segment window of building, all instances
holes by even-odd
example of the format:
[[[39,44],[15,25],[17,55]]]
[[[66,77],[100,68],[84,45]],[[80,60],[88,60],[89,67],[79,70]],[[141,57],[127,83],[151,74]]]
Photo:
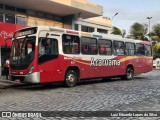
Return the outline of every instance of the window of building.
[[[145,48],[143,44],[138,44],[137,42],[136,47],[136,55],[141,56],[141,55],[145,55]]]
[[[0,4],[0,9],[3,9],[3,4]]]
[[[15,11],[15,7],[7,5],[5,5],[5,8],[6,10]]]
[[[88,37],[81,37],[81,50],[82,54],[96,55],[98,53],[97,46],[97,39]]]
[[[27,14],[31,16],[36,16],[36,12],[31,10],[27,10]]]
[[[49,38],[45,38],[41,37],[39,39],[39,54],[38,63],[40,64],[45,62],[51,60],[58,58],[58,43],[56,39]]]
[[[97,31],[97,32],[107,34],[108,32],[108,30],[98,28]]]
[[[80,41],[79,36],[64,34],[63,33],[62,40],[63,48],[63,52],[66,54],[79,54],[80,52]]]
[[[18,8],[17,7],[16,11],[22,13],[26,13],[26,9]]]
[[[114,46],[113,51],[114,55],[124,55],[124,50],[125,46],[124,48],[124,42],[118,41],[114,41]]]
[[[78,24],[75,24],[75,30],[79,31],[77,30],[80,30],[78,28]]]
[[[0,22],[3,22],[3,14],[0,13]]]
[[[145,55],[147,56],[151,56],[152,54],[152,50],[150,45],[145,45]]]
[[[126,48],[126,52],[125,50],[127,56],[134,56],[135,54],[135,44],[134,43],[126,42],[125,44]]]
[[[37,12],[37,15],[36,16],[40,18],[44,18],[45,16],[45,14],[41,12]]]
[[[112,41],[111,40],[99,39],[98,42],[99,50],[99,54],[102,55],[111,55],[112,53]]]
[[[53,15],[49,14],[45,14],[45,17],[51,20],[55,19],[54,18]]]
[[[18,16],[16,16],[16,24],[26,25],[26,17]]]
[[[58,16],[52,15],[54,16],[54,20],[60,22],[62,22],[62,18]]]
[[[94,28],[93,27],[83,26],[81,27],[83,28],[81,28],[83,32],[94,32]]]
[[[15,16],[14,15],[10,15],[6,14],[5,17],[5,22],[7,23],[11,23],[15,24]]]

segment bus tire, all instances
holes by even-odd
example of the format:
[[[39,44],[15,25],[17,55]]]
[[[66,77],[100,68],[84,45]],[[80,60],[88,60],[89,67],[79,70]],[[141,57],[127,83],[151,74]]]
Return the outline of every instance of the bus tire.
[[[123,77],[122,75],[122,79],[126,80],[130,80],[133,79],[134,72],[133,68],[129,66],[128,68],[127,66],[126,73]]]
[[[65,85],[68,87],[74,87],[76,85],[78,78],[78,77],[75,71],[70,69],[70,70],[67,71],[65,77]]]

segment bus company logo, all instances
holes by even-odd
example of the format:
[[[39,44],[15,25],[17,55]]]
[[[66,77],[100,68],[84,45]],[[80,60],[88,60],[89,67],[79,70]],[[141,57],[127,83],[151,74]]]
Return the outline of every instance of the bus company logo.
[[[94,59],[92,56],[90,66],[120,66],[120,60],[116,60],[106,59]]]
[[[2,118],[8,118],[12,117],[11,114],[11,112],[2,112]]]
[[[13,37],[13,32],[9,33],[8,33],[5,31],[0,31],[0,37],[4,38],[4,39]]]

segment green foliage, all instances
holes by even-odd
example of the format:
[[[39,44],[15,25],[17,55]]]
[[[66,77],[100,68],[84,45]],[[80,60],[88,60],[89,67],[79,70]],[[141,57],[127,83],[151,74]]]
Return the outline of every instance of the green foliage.
[[[153,31],[149,33],[149,34],[154,42],[153,43],[153,52],[154,58],[160,57],[160,43],[157,43],[158,40],[160,40],[160,24],[155,24],[152,28]],[[130,35],[135,39],[139,39],[144,40],[146,39],[145,35],[147,35],[147,30],[148,26],[145,24],[141,24],[137,22],[135,23],[131,26],[130,33]]]
[[[160,57],[160,43],[155,43],[155,46],[153,43],[153,53],[154,59],[158,57]]]
[[[157,24],[152,27],[153,32],[152,32],[154,35],[159,37],[160,39],[160,24]]]
[[[110,34],[121,35],[122,35],[122,33],[120,29],[114,26],[112,29],[112,33]]]
[[[156,41],[153,43],[153,51],[154,59],[158,57],[160,57],[160,43],[157,43],[158,40],[160,40],[160,24],[157,24],[153,25],[152,29],[153,31],[151,33],[152,40]]]
[[[159,40],[160,40],[160,37],[155,35],[156,36],[152,36],[152,40],[156,41]]]
[[[147,29],[146,24],[142,24],[135,22],[137,23],[134,23],[131,27],[130,31],[131,37],[132,35],[134,39],[139,39],[144,40],[145,38],[146,32],[147,34]]]

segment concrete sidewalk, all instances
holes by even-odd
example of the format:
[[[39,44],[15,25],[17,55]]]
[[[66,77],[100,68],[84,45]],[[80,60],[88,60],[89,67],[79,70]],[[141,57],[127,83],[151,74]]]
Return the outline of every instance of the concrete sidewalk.
[[[20,83],[14,81],[6,80],[5,76],[1,76],[0,79],[0,89],[4,89],[10,86],[20,84]]]

